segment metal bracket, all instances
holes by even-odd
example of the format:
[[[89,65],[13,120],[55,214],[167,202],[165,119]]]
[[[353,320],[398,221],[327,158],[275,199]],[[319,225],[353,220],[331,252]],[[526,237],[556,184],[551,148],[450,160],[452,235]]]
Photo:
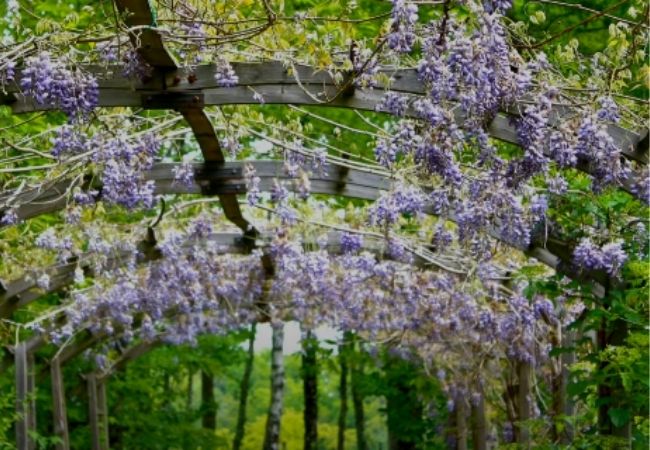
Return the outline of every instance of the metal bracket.
[[[223,163],[217,163],[208,161],[203,163],[203,165],[195,169],[195,178],[197,181],[206,180],[216,180],[239,179],[243,179],[243,170],[242,166],[229,167]]]
[[[178,91],[168,92],[160,92],[145,94],[142,95],[141,100],[142,106],[146,109],[174,109],[179,110],[196,109],[200,109],[204,107],[204,96],[202,92],[190,91]]]

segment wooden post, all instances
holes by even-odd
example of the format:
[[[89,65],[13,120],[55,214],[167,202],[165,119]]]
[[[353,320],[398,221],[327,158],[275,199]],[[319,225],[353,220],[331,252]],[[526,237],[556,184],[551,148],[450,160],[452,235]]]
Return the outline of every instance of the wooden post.
[[[573,418],[575,411],[575,406],[573,401],[567,394],[567,390],[569,382],[569,366],[573,365],[576,361],[576,356],[573,347],[575,344],[575,331],[571,330],[565,330],[563,337],[563,347],[571,348],[571,351],[563,353],[561,357],[562,383],[564,391],[564,396],[563,413],[567,419]],[[571,444],[574,439],[574,431],[573,426],[568,420],[564,429],[560,436],[560,443],[565,444]]]
[[[518,420],[517,429],[517,441],[522,447],[527,449],[530,448],[530,434],[528,429],[528,425],[524,423],[530,419],[531,415],[531,405],[530,400],[531,388],[530,383],[532,368],[531,364],[527,362],[519,362],[517,367],[519,381],[517,399]]]
[[[456,427],[456,450],[467,450],[467,423],[466,419],[467,411],[465,400],[462,394],[458,393],[455,398],[455,405]]]
[[[100,448],[103,450],[109,450],[109,438],[108,415],[108,410],[106,392],[106,378],[102,378],[97,380],[96,384],[97,394],[98,420],[100,443]]]
[[[96,376],[93,372],[87,375],[88,404],[89,423],[91,432],[91,448],[94,450],[99,450],[100,448],[99,430],[97,408],[97,399]]]
[[[54,433],[61,441],[55,445],[57,450],[69,450],[70,446],[68,430],[65,395],[65,391],[62,374],[60,360],[55,357],[50,363],[53,406],[53,421]]]
[[[15,374],[16,380],[16,411],[18,415],[15,427],[16,429],[16,446],[18,450],[31,450],[36,447],[29,433],[35,431],[35,418],[31,417],[34,411],[32,404],[34,400],[33,368],[29,364],[34,361],[29,355],[26,342],[21,342],[15,348],[15,362],[16,370]]]
[[[471,409],[472,421],[472,430],[473,450],[487,450],[487,427],[485,405],[484,395],[481,393],[479,400],[476,404],[472,403]]]
[[[107,410],[104,383],[100,380],[94,372],[87,375],[87,382],[89,401],[89,420],[91,431],[91,446],[92,450],[108,450],[108,431],[106,423],[106,412]]]
[[[575,362],[575,354],[573,350],[573,331],[569,330],[563,330],[562,325],[558,323],[557,330],[557,336],[555,344],[563,348],[563,352],[559,357],[557,361],[559,367],[555,373],[552,385],[553,395],[553,406],[552,406],[554,418],[553,431],[553,440],[561,444],[571,444],[573,441],[573,432],[572,425],[564,419],[572,417],[574,412],[574,406],[572,401],[567,397],[567,390],[569,379],[569,366]]]
[[[29,394],[27,398],[29,412],[28,417],[28,427],[30,431],[36,432],[37,428],[36,421],[36,379],[35,358],[33,353],[27,348],[27,381]],[[36,442],[30,438],[29,440],[29,449],[36,449]]]

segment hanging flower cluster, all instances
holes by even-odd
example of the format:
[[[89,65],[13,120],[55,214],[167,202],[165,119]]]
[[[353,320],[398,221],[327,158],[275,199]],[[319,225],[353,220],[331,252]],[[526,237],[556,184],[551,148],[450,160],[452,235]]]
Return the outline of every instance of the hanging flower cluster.
[[[47,52],[42,52],[26,60],[20,81],[20,86],[24,93],[34,99],[37,104],[60,109],[68,115],[70,121],[87,119],[98,103],[99,93],[97,80],[93,77],[78,70],[69,69],[59,60],[53,60],[51,54]]]
[[[130,209],[137,207],[151,208],[154,203],[154,182],[145,178],[145,174],[152,166],[160,147],[160,143],[153,134],[149,133],[138,137],[128,137],[122,133],[115,135],[99,133],[89,137],[77,127],[65,126],[59,129],[53,143],[52,155],[62,160],[75,155],[86,154],[88,161],[92,161],[100,168],[102,184],[101,196],[105,201],[123,206]],[[191,183],[192,174],[187,167],[184,173],[177,174],[183,182]],[[92,199],[81,194],[77,200],[83,204]]]
[[[576,247],[573,254],[575,263],[580,267],[585,269],[606,270],[609,274],[613,276],[617,275],[627,259],[627,255],[623,249],[623,243],[619,241],[606,244],[600,248],[588,238],[583,238]]]

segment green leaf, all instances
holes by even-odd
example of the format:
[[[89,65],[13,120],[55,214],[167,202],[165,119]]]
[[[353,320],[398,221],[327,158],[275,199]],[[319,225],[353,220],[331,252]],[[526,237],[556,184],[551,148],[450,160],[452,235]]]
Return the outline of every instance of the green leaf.
[[[614,426],[620,427],[626,424],[630,421],[630,417],[631,415],[629,410],[625,408],[612,408],[608,410],[608,414]]]

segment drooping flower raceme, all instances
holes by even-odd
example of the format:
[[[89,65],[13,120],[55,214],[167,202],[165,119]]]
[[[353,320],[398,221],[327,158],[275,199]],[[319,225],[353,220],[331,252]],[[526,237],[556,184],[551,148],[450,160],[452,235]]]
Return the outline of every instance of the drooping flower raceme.
[[[580,267],[589,270],[596,270],[603,269],[613,276],[618,274],[621,268],[627,259],[627,255],[622,247],[622,242],[615,242],[609,243],[600,248],[589,239],[584,237],[574,250],[573,256],[575,263]]]
[[[217,57],[215,63],[216,64],[215,79],[217,86],[222,87],[234,87],[239,83],[239,79],[231,65],[229,61],[222,57]]]
[[[418,19],[418,7],[413,3],[402,0],[392,0],[393,6],[391,16],[392,20],[391,25],[391,32],[388,37],[388,46],[394,51],[402,53],[407,53],[411,51],[415,42],[416,36],[414,29],[416,23]]]
[[[53,59],[50,53],[42,52],[36,56],[26,59],[20,82],[20,86],[24,93],[33,98],[37,104],[60,109],[68,115],[70,121],[77,119],[86,119],[98,104],[99,94],[97,81],[94,77],[79,70],[67,68],[62,61]]]

